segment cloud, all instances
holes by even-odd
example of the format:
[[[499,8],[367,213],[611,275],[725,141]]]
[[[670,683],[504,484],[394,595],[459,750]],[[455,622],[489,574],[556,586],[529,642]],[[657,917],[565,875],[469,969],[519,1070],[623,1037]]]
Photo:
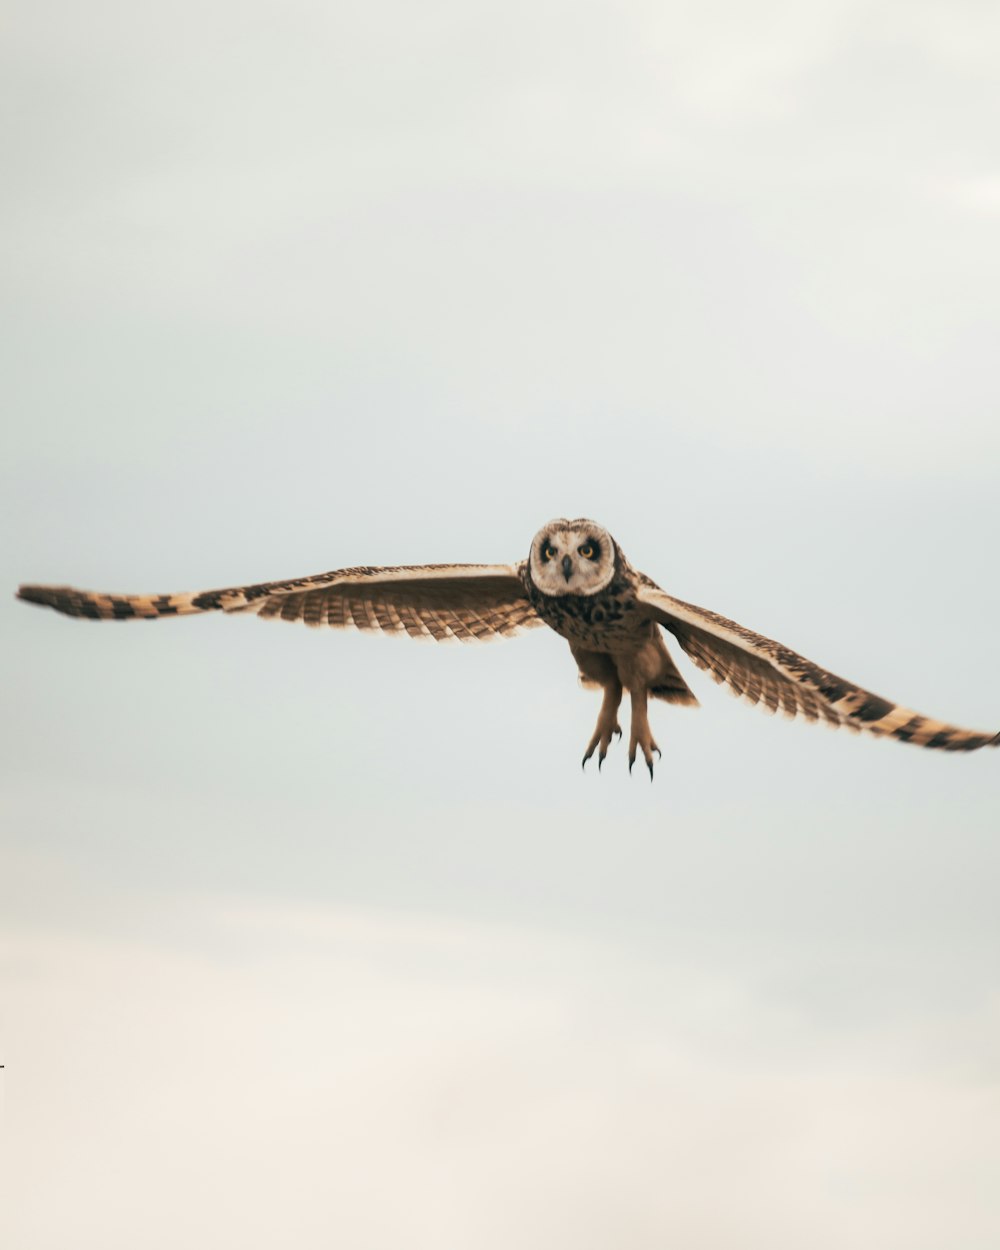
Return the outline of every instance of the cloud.
[[[284,909],[223,900],[186,900],[172,945],[58,937],[19,928],[3,935],[8,1181],[16,1246],[173,1246],[181,1242],[449,1248],[659,1246],[862,1247],[931,1250],[948,1241],[985,1247],[998,1232],[991,1154],[1000,1088],[955,1069],[956,1048],[925,1054],[891,1024],[860,1047],[800,1028],[783,1007],[747,992],[746,984],[679,962],[655,966],[611,945],[495,926],[349,909]],[[995,1007],[964,1021],[964,1029],[999,1033]]]
[[[1000,174],[965,178],[958,178],[939,184],[935,189],[938,196],[948,204],[976,215],[991,216],[1000,213]]]

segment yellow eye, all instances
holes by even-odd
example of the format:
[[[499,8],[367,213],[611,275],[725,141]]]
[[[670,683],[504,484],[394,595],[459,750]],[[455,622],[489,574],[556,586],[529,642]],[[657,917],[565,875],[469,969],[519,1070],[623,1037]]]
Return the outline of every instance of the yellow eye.
[[[580,556],[587,559],[592,559],[594,555],[594,549],[592,544],[586,543],[578,549]]]
[[[541,555],[543,562],[547,562],[554,558],[557,554],[556,549],[550,544],[544,544],[541,550]]]

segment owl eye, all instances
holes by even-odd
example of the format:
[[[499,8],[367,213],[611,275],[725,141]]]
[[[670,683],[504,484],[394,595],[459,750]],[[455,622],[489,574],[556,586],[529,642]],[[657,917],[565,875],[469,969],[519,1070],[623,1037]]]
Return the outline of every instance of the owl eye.
[[[551,543],[545,542],[541,548],[541,557],[543,562],[548,562],[557,556],[557,551]]]
[[[593,560],[597,558],[598,550],[596,544],[592,542],[588,542],[578,547],[578,552],[581,557],[589,560]]]

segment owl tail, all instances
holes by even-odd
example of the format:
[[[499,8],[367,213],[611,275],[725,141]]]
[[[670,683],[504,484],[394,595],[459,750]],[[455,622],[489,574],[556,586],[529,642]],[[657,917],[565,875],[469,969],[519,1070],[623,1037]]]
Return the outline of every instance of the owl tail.
[[[671,703],[692,706],[699,706],[698,700],[687,684],[664,647],[661,659],[661,670],[649,688],[649,696]]]

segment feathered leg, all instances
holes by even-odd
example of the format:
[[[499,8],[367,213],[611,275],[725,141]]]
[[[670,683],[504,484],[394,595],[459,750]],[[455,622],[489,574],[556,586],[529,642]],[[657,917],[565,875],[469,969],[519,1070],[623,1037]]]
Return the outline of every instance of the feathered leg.
[[[623,693],[623,687],[614,664],[609,655],[593,652],[570,646],[580,670],[581,680],[587,685],[600,685],[603,690],[603,699],[595,730],[589,742],[582,763],[583,767],[599,747],[597,767],[601,768],[613,736],[622,734],[618,719],[618,711]]]
[[[622,697],[623,689],[620,682],[616,679],[604,686],[604,694],[597,724],[582,761],[583,767],[592,756],[596,748],[600,747],[598,755],[598,767],[600,771],[613,735],[617,734],[620,738],[622,732],[619,724],[617,715]]]
[[[630,687],[631,705],[631,727],[629,753],[629,769],[631,773],[637,754],[637,749],[641,749],[652,781],[654,775],[653,762],[653,752],[661,754],[660,750],[652,736],[649,724],[647,710],[648,689],[644,683],[637,683]]]

